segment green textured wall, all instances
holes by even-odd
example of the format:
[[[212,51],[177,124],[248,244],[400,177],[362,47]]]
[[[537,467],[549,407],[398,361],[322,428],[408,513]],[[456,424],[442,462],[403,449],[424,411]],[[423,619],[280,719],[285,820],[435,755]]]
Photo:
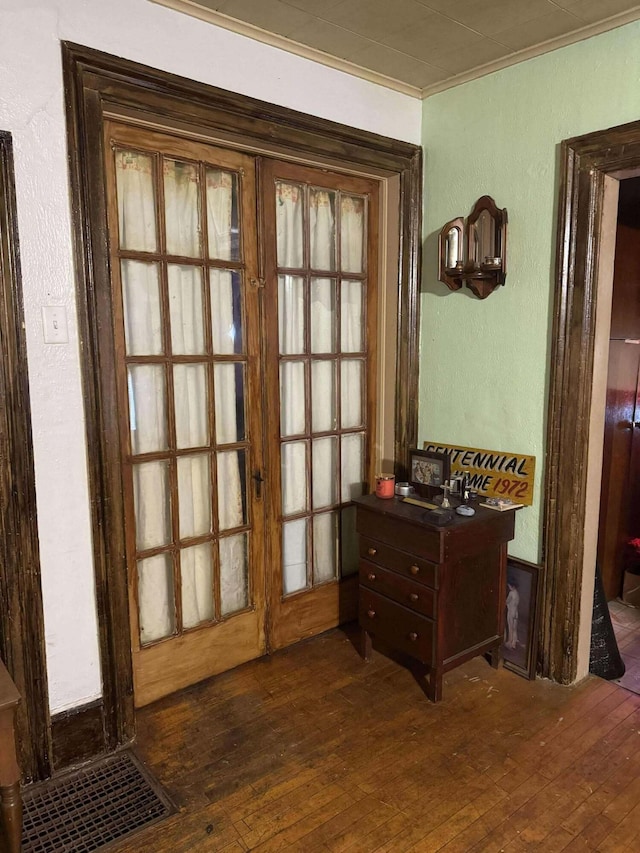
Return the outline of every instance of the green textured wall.
[[[536,459],[535,506],[518,512],[516,536],[509,553],[536,562],[540,557],[543,477],[555,262],[555,239],[559,169],[559,144],[563,139],[640,119],[640,23],[635,23],[490,75],[426,99],[423,112],[423,144],[425,151],[425,240],[421,332],[419,447],[424,439],[534,455]],[[437,280],[437,233],[445,222],[459,215],[467,216],[478,196],[492,195],[498,206],[509,209],[507,283],[483,301],[475,298],[467,288],[452,293]]]

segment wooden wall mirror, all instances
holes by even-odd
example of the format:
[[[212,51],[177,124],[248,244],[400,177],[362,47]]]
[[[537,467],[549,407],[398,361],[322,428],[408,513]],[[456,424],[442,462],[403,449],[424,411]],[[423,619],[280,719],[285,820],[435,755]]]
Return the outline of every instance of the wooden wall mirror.
[[[506,246],[507,210],[498,208],[491,196],[484,196],[478,199],[466,221],[459,217],[447,223],[439,234],[439,279],[452,290],[461,289],[463,282],[479,298],[484,299],[499,285],[504,284],[506,277]]]

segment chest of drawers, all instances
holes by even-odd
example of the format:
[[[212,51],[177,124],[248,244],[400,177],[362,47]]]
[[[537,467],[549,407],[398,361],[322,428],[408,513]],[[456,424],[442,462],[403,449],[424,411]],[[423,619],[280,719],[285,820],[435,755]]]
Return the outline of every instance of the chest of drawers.
[[[497,666],[503,637],[507,544],[514,534],[515,511],[499,513],[479,506],[472,518],[457,516],[446,528],[424,523],[425,510],[394,499],[383,500],[371,495],[357,499],[357,530],[359,537],[359,622],[362,634],[362,655],[369,658],[373,638],[406,654],[419,663],[429,677],[426,686],[427,695],[434,702],[441,698],[443,674],[475,656],[490,652],[493,665]]]

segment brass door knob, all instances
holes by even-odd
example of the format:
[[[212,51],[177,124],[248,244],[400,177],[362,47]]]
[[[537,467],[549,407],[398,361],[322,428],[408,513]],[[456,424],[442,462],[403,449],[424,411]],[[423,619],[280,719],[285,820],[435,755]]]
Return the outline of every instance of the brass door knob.
[[[409,635],[409,639],[414,642],[418,639],[418,634],[414,632],[411,632]]]
[[[414,602],[418,601],[419,596],[415,593],[411,593],[409,596],[409,597],[412,602]]]
[[[373,556],[376,555],[377,551],[377,549],[372,547],[369,547],[367,552],[369,556]]]
[[[376,578],[376,577],[375,573],[371,572],[367,576],[370,581],[374,581]]]
[[[374,618],[376,614],[375,610],[369,609],[367,612],[368,617],[372,619]]]
[[[409,570],[412,575],[416,575],[420,572],[420,567],[414,564],[410,566]]]

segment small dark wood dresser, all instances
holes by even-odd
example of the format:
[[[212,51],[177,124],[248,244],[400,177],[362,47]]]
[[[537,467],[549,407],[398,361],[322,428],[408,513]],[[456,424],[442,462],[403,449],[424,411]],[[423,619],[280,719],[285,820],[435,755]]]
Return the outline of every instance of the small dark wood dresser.
[[[372,636],[418,661],[429,675],[427,694],[434,703],[441,699],[443,674],[475,656],[490,652],[493,665],[497,667],[504,626],[507,544],[514,536],[515,511],[498,512],[478,506],[473,517],[456,516],[448,525],[440,527],[424,522],[426,510],[395,499],[380,499],[371,495],[356,499],[359,542],[359,622],[362,633],[362,655],[366,660],[370,656]]]

